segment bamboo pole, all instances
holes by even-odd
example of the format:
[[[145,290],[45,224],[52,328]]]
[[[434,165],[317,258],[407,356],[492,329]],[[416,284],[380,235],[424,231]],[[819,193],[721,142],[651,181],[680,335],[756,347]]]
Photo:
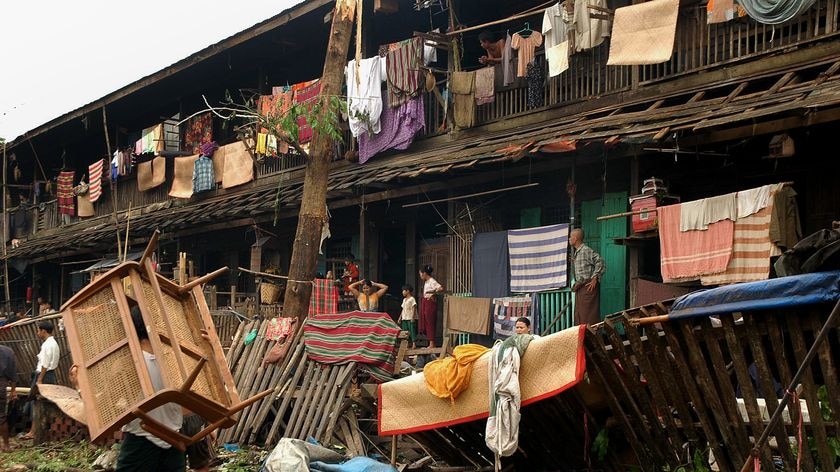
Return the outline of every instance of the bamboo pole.
[[[129,244],[130,235],[129,234],[130,228],[131,212],[132,202],[129,202],[127,217],[125,237],[125,244],[122,259],[124,263],[127,259]],[[116,232],[119,234],[119,231]],[[119,240],[118,243],[119,245]]]
[[[2,181],[3,185],[2,196],[3,226],[4,237],[3,242],[4,274],[3,274],[5,301],[5,310],[7,313],[11,310],[10,301],[9,273],[8,268],[8,252],[7,243],[9,239],[10,233],[8,226],[9,221],[7,213],[7,171],[8,167],[7,154],[7,144],[4,139],[3,146],[3,174]]]
[[[402,205],[403,208],[406,208],[420,206],[437,203],[447,202],[467,198],[509,191],[538,186],[540,183],[531,183],[503,188],[463,195],[434,200],[428,200],[424,202],[411,203]]]
[[[121,238],[118,217],[116,187],[112,179],[108,178],[109,186],[111,193],[113,209],[113,215],[116,233],[117,243],[117,260],[123,260]],[[106,162],[110,162],[111,154],[111,148],[108,130],[106,108],[104,104],[102,108],[103,124],[107,156]],[[103,173],[110,171],[110,165],[107,169],[103,169]]]

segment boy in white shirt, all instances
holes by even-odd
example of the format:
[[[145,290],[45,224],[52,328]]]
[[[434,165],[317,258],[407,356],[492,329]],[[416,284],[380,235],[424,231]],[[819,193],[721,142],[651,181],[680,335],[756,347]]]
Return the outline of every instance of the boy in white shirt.
[[[415,349],[416,333],[416,310],[417,304],[413,294],[413,287],[410,285],[404,285],[402,288],[402,294],[404,298],[402,302],[402,309],[400,319],[401,329],[408,332],[412,349]]]

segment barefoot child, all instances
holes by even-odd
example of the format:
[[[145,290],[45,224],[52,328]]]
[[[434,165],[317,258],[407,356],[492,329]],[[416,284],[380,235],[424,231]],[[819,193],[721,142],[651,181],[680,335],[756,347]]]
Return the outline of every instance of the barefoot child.
[[[409,332],[411,347],[413,349],[415,348],[416,334],[416,310],[417,304],[415,299],[413,296],[413,287],[410,285],[404,285],[402,288],[402,294],[404,298],[402,302],[401,321],[401,329],[405,331]]]

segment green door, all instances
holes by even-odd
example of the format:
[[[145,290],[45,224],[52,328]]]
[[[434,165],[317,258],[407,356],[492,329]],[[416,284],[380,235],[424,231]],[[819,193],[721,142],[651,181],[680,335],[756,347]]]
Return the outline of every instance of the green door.
[[[600,221],[595,221],[598,216],[614,214],[627,211],[628,199],[627,193],[609,193],[601,200],[585,201],[581,203],[581,225],[585,234],[585,242],[602,256],[605,262],[607,269],[600,287],[602,317],[607,314],[620,311],[626,308],[627,290],[627,273],[626,268],[627,260],[625,247],[614,243],[614,238],[627,237],[627,218],[616,218]]]

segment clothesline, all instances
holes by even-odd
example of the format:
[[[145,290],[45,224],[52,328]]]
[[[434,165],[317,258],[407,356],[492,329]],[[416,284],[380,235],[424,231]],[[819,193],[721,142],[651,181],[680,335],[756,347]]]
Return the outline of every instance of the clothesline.
[[[465,32],[471,31],[501,24],[519,19],[525,18],[542,13],[558,2],[556,1],[551,1],[539,6],[534,9],[523,12],[506,18],[485,23],[465,28],[460,29],[445,33],[445,35],[450,36],[461,34]],[[595,5],[588,4],[588,8],[612,16],[613,12],[612,10]]]

